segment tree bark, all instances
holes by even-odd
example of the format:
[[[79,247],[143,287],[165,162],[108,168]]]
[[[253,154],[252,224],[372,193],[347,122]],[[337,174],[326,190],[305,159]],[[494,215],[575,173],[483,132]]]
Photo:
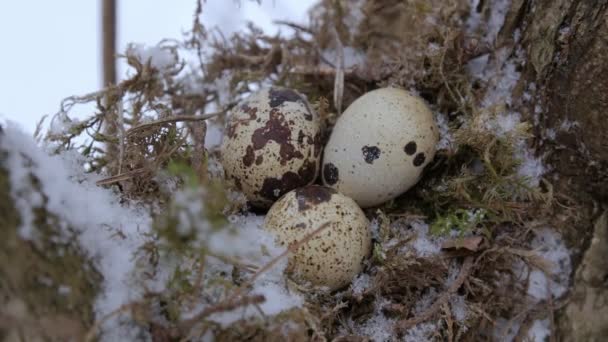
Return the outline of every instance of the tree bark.
[[[597,313],[593,307],[602,301],[608,302],[608,284],[604,281],[590,281],[608,275],[608,270],[598,271],[597,260],[608,260],[608,248],[597,245],[605,244],[605,217],[598,219],[602,207],[606,208],[608,197],[608,0],[514,0],[500,35],[499,39],[509,40],[518,29],[522,38],[521,45],[525,50],[529,62],[523,72],[521,82],[534,82],[539,92],[536,105],[542,108],[538,117],[534,118],[535,108],[530,108],[531,122],[536,121],[537,150],[546,155],[546,163],[553,169],[548,177],[553,185],[555,193],[567,194],[580,216],[564,234],[573,251],[573,265],[578,267],[568,303],[558,314],[558,339],[565,341],[604,341],[608,319],[607,315]],[[589,272],[597,272],[590,277]]]
[[[101,42],[103,81],[102,87],[106,87],[115,84],[117,80],[116,59],[116,45],[117,23],[117,15],[116,0],[102,0],[102,36]],[[111,137],[116,137],[118,130],[118,114],[113,110],[108,110],[106,115],[105,122],[104,133]],[[118,144],[110,142],[106,143],[107,156],[119,156],[119,151]],[[114,163],[109,163],[112,174],[113,172]],[[110,101],[106,101],[108,104]]]

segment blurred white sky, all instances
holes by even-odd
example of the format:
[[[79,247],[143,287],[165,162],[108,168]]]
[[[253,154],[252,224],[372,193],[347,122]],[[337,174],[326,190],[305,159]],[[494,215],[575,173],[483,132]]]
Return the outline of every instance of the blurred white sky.
[[[99,89],[101,81],[100,47],[100,0],[64,0],[44,1],[21,0],[0,2],[0,42],[2,46],[0,54],[0,117],[19,123],[26,131],[33,132],[37,121],[45,114],[52,114],[56,112],[62,99],[68,96],[84,94]],[[153,46],[162,38],[180,38],[183,31],[191,27],[195,1],[180,0],[176,1],[162,0],[116,0],[119,4],[118,47],[120,53],[130,41]],[[239,3],[228,0],[208,0],[203,9],[203,19],[206,26],[218,26],[225,32],[233,32],[245,27],[246,20],[253,20],[268,32],[276,32],[277,28],[271,22],[277,19],[285,19],[305,23],[307,11],[316,0],[264,0],[260,7],[255,1],[243,0]]]

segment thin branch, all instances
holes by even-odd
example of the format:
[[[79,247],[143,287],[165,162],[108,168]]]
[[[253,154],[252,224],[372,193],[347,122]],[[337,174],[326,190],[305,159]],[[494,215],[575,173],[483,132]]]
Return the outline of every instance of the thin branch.
[[[181,122],[195,122],[209,119],[220,115],[226,112],[222,111],[218,112],[201,115],[177,116],[159,120],[143,124],[132,128],[127,131],[126,136],[130,136],[138,132],[146,129],[151,127],[160,126],[170,123]]]

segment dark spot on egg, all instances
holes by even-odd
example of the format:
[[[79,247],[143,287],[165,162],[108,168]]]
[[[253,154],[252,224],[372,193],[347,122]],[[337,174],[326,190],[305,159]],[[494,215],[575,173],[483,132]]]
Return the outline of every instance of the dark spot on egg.
[[[323,168],[323,177],[326,183],[330,185],[333,185],[337,183],[339,179],[339,171],[337,167],[333,164],[331,163],[326,163]]]
[[[285,165],[289,161],[295,158],[302,159],[304,158],[303,154],[295,148],[295,147],[291,142],[291,129],[285,119],[284,114],[275,108],[273,108],[269,114],[269,119],[264,126],[255,130],[252,136],[253,149],[258,150],[264,148],[269,141],[274,141],[281,146],[279,152],[281,165]]]
[[[255,161],[256,166],[257,165],[261,165],[263,162],[263,156],[261,155],[257,157]]]
[[[246,149],[246,153],[242,160],[243,160],[243,164],[247,167],[249,167],[253,164],[255,157],[254,151],[252,146],[250,145],[248,145]]]
[[[363,146],[362,148],[362,152],[365,162],[369,164],[372,164],[374,160],[378,159],[380,157],[381,151],[377,146]]]
[[[304,211],[310,209],[310,208],[319,204],[330,200],[333,194],[337,193],[335,190],[327,187],[315,185],[313,185],[300,188],[298,188],[295,193],[296,198],[298,203],[298,211]]]
[[[415,154],[417,150],[417,145],[415,141],[411,141],[407,143],[404,148],[404,152],[408,155],[410,155],[410,156]]]
[[[280,178],[268,177],[264,179],[261,189],[256,193],[268,200],[274,201],[281,197],[284,194],[294,189],[310,184],[316,177],[317,172],[316,163],[311,161],[306,161],[297,172],[287,171]]]
[[[426,158],[425,154],[421,152],[422,153],[417,154],[413,161],[413,165],[417,167],[421,166],[424,162],[425,162]]]
[[[302,229],[306,228],[306,224],[304,223],[299,223],[294,227]]]
[[[232,180],[233,180],[235,185],[238,190],[242,190],[242,185],[240,179],[234,176],[232,176]]]

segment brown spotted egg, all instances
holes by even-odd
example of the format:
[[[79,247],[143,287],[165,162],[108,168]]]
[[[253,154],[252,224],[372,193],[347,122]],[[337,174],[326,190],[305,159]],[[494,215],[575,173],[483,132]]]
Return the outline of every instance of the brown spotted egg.
[[[278,243],[286,248],[308,237],[313,236],[288,257],[288,272],[293,279],[301,283],[309,283],[318,288],[337,289],[347,285],[361,271],[363,261],[368,257],[371,247],[371,234],[368,221],[361,209],[353,200],[327,187],[312,185],[289,192],[272,206],[265,219],[265,228],[274,234]]]
[[[439,134],[433,114],[422,98],[411,94],[407,91],[395,88],[382,88],[367,93],[353,102],[338,119],[324,151],[322,174],[324,184],[331,187],[352,198],[362,207],[371,207],[392,199],[406,191],[418,182],[424,168],[434,157]]]
[[[291,89],[275,87],[260,90],[238,105],[232,110],[226,126],[226,131],[221,150],[221,159],[227,178],[232,179],[237,187],[245,194],[251,204],[257,207],[266,208],[290,190],[310,184],[315,180],[321,154],[320,119],[302,95]]]

